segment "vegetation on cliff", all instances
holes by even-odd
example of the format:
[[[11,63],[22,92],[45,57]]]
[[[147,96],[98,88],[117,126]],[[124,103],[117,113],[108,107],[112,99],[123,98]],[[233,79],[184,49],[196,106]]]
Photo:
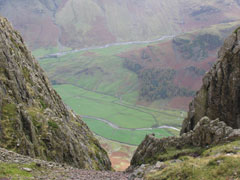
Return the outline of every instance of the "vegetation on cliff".
[[[240,176],[239,166],[240,160],[239,144],[240,132],[239,126],[240,98],[240,61],[239,57],[240,49],[240,31],[238,27],[225,41],[218,54],[219,58],[215,65],[211,69],[203,78],[203,85],[196,95],[190,106],[188,116],[183,123],[180,137],[172,137],[160,139],[156,138],[152,135],[146,136],[145,140],[139,145],[131,161],[131,166],[127,169],[132,172],[134,177],[144,177],[148,179],[234,179]]]
[[[111,164],[106,152],[102,148],[99,143],[94,137],[84,122],[64,105],[60,97],[51,86],[45,74],[35,59],[27,49],[20,34],[14,30],[8,21],[4,18],[0,17],[0,69],[0,146],[4,148],[13,150],[21,154],[62,163],[66,163],[81,168],[103,170],[111,169]]]
[[[188,154],[178,157],[179,161],[175,162],[171,160],[165,162],[165,168],[161,170],[153,170],[147,174],[146,173],[145,179],[152,180],[186,180],[207,179],[212,180],[217,179],[221,180],[230,179],[237,179],[240,175],[240,155],[239,157],[240,151],[235,149],[239,149],[240,142],[239,140],[228,144],[224,144],[213,147],[206,149],[202,149],[202,153],[200,156],[196,157],[189,156]]]
[[[234,31],[234,33],[225,40],[224,44],[218,53],[219,59],[209,72],[204,76],[203,80],[203,84],[201,88],[197,93],[193,101],[191,102],[189,111],[188,116],[183,122],[181,134],[188,132],[193,129],[199,120],[204,116],[208,116],[213,119],[218,118],[223,121],[230,126],[234,128],[240,128],[240,64],[239,56],[240,48],[240,32],[239,28]]]

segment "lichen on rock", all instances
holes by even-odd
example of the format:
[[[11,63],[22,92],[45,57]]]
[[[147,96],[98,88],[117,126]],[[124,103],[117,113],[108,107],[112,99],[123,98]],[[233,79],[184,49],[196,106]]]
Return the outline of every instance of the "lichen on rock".
[[[219,121],[219,119],[211,120],[207,117],[203,117],[197,124],[193,130],[187,133],[182,134],[182,136],[178,137],[171,137],[160,139],[156,138],[152,135],[147,135],[143,141],[138,147],[131,161],[131,166],[133,166],[128,169],[130,170],[133,168],[142,164],[152,164],[158,161],[163,161],[176,158],[183,155],[193,154],[204,148],[207,146],[214,145],[236,139],[240,137],[240,131],[237,129],[233,129],[225,124],[223,121]]]

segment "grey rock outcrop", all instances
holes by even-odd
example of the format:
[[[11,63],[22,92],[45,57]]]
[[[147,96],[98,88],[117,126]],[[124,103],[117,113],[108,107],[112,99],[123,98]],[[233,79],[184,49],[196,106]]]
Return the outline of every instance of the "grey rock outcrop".
[[[22,38],[19,33],[14,30],[8,21],[4,18],[0,17],[0,147],[12,150],[21,154],[62,163],[66,163],[73,166],[81,168],[90,169],[107,170],[111,169],[111,164],[106,152],[100,145],[83,121],[71,111],[66,108],[60,97],[51,86],[45,74],[37,62],[28,50],[24,43]]]
[[[188,146],[203,147],[210,145],[218,144],[222,142],[225,142],[229,140],[233,140],[236,138],[240,137],[240,132],[238,129],[234,129],[226,125],[223,121],[219,121],[219,119],[211,120],[207,117],[203,117],[197,124],[193,130],[187,133],[182,134],[182,136],[178,137],[171,137],[160,139],[156,138],[152,135],[147,135],[143,141],[138,147],[131,161],[130,171],[136,166],[138,166],[142,164],[153,163],[159,160],[156,155],[166,153],[167,149],[172,148],[181,149]]]
[[[234,33],[225,40],[224,44],[220,50],[218,54],[219,59],[209,72],[204,76],[203,80],[203,84],[201,88],[197,93],[194,99],[190,104],[189,108],[188,117],[183,121],[182,127],[181,134],[188,132],[194,129],[199,120],[204,116],[208,116],[210,119],[214,119],[218,118],[223,121],[229,126],[235,129],[240,128],[240,29],[238,28]]]
[[[194,99],[190,104],[188,116],[183,122],[180,137],[171,137],[159,139],[151,135],[146,136],[144,140],[138,147],[131,161],[131,166],[127,169],[132,172],[134,169],[142,164],[152,164],[161,159],[159,159],[162,155],[167,154],[167,151],[172,148],[176,151],[186,148],[206,147],[209,145],[214,145],[236,139],[240,137],[240,28],[238,28],[231,36],[226,39],[223,46],[218,53],[219,59],[209,72],[203,77],[203,84],[201,88],[197,93]]]

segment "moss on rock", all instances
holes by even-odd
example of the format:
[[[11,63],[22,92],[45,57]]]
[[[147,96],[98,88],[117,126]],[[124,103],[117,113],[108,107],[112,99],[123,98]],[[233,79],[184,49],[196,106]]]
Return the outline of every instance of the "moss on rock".
[[[157,171],[150,173],[145,176],[145,179],[150,180],[189,180],[204,179],[213,180],[217,179],[220,180],[233,179],[237,179],[240,175],[240,157],[239,155],[231,156],[221,155],[219,156],[204,157],[198,158],[193,158],[191,157],[187,160],[177,163],[166,162],[167,166],[167,167],[161,171]]]
[[[60,97],[51,86],[48,79],[43,71],[27,49],[19,33],[14,30],[8,21],[4,18],[0,17],[0,60],[1,58],[0,67],[0,146],[16,151],[22,154],[63,163],[67,163],[75,167],[92,169],[107,170],[111,170],[111,163],[105,151],[100,145],[88,128],[85,123],[65,106]]]

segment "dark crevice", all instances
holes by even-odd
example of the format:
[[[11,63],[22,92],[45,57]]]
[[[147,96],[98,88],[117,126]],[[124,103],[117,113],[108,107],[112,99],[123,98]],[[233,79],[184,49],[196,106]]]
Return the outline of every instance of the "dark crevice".
[[[23,131],[24,133],[28,138],[31,142],[33,142],[32,135],[31,129],[32,130],[31,126],[31,122],[26,115],[27,114],[24,114],[21,110],[20,116],[21,114],[21,119]]]

